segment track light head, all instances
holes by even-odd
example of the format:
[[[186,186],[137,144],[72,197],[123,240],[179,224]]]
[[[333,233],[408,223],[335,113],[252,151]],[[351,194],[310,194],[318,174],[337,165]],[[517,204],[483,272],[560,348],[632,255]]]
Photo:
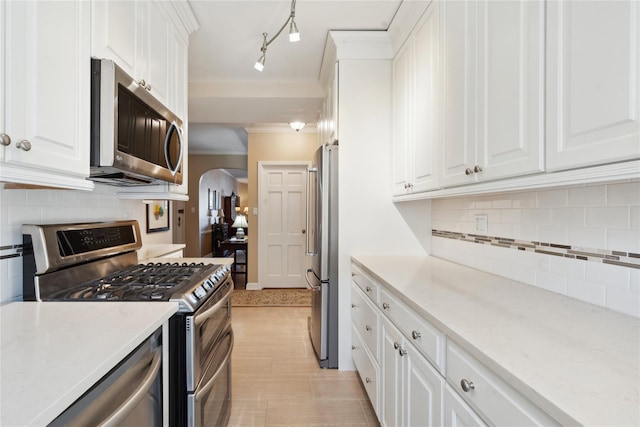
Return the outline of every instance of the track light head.
[[[289,38],[290,42],[296,42],[300,40],[300,34],[298,30],[297,26],[294,20],[295,18],[295,8],[296,0],[291,0],[291,12],[289,16],[285,22],[275,35],[271,39],[267,41],[267,33],[263,33],[263,44],[261,50],[262,54],[254,66],[255,70],[262,71],[264,68],[265,60],[265,56],[267,48],[282,32],[286,27],[289,23]]]
[[[295,42],[300,41],[300,34],[298,30],[297,26],[295,22],[292,17],[290,25],[289,38],[290,43],[291,42]]]

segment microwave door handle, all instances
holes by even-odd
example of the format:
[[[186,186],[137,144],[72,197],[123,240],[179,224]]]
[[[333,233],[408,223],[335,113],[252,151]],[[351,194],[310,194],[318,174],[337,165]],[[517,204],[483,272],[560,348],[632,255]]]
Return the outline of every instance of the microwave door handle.
[[[148,373],[140,385],[122,405],[112,414],[99,425],[102,427],[115,427],[121,424],[123,420],[138,404],[146,395],[154,382],[161,366],[161,361],[162,347],[158,347],[155,351]]]
[[[164,148],[166,164],[172,176],[175,176],[180,167],[182,160],[184,150],[184,146],[182,136],[180,129],[174,120],[170,125],[165,138],[165,146]],[[171,137],[174,131],[178,135],[179,149],[178,159],[174,167],[171,163],[170,156],[170,147]]]
[[[307,182],[306,205],[306,231],[307,229],[306,238],[306,255],[311,256],[316,255],[315,250],[311,251],[310,246],[310,237],[312,228],[310,222],[311,196],[311,187],[312,189],[311,180],[311,174],[314,173],[316,174],[316,180],[317,178],[317,168],[307,168]],[[315,229],[313,229],[313,234],[315,237]]]

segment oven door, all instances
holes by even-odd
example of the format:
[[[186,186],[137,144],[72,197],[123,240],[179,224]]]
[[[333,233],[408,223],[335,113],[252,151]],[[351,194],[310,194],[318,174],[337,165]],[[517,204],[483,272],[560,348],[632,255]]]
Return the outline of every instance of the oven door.
[[[197,310],[194,314],[186,316],[186,361],[187,391],[192,392],[197,388],[206,367],[210,364],[210,360],[213,355],[217,340],[230,324],[231,318],[231,295],[233,284],[228,275],[221,287],[209,299],[206,303]]]
[[[231,357],[234,340],[230,324],[229,327],[216,343],[214,352],[211,362],[205,371],[201,383],[193,394],[189,394],[187,399],[188,411],[188,425],[195,427],[223,427],[227,425],[230,416],[231,406]]]

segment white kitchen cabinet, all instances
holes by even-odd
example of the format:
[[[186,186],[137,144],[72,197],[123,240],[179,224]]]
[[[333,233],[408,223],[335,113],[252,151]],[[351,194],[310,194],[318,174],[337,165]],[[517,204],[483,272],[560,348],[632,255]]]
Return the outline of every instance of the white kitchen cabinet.
[[[382,425],[386,427],[405,426],[442,426],[442,396],[444,384],[444,379],[389,320],[383,319],[383,348],[382,352],[383,366]]]
[[[112,1],[95,0],[91,2],[92,13],[91,46],[91,56],[113,60],[183,121],[183,184],[168,183],[143,187],[118,188],[118,197],[126,199],[158,199],[187,200],[188,188],[188,113],[187,109],[188,85],[188,35],[198,27],[187,3],[151,0]],[[193,18],[192,22],[188,19],[184,22],[182,18]]]
[[[467,427],[476,426],[483,427],[487,425],[478,416],[448,384],[445,384],[443,396],[444,404],[444,425],[454,427]]]
[[[540,409],[501,379],[458,345],[448,340],[446,353],[447,367],[446,377],[449,384],[479,415],[492,425],[519,425],[554,426],[558,425]]]
[[[440,75],[444,89],[443,114],[443,148],[441,185],[446,187],[540,172],[544,170],[544,36],[544,3],[524,1],[506,2],[483,1],[475,2],[441,2],[440,7],[440,33],[442,56]]]
[[[118,65],[141,85],[151,92],[159,101],[168,106],[170,86],[175,83],[171,80],[170,69],[173,59],[173,51],[171,23],[161,2],[157,1],[116,1],[96,0],[91,3],[92,11],[92,41],[91,54],[98,58],[114,60]]]
[[[2,105],[2,137],[0,180],[21,184],[90,190],[94,185],[85,179],[89,174],[89,82],[90,76],[89,47],[89,4],[82,2],[48,1],[28,2],[11,1],[0,4],[2,11],[1,33],[4,38],[3,46]]]
[[[622,1],[560,1],[547,3],[547,51],[546,154],[547,170],[561,170],[640,158],[640,4],[635,0]]]
[[[333,144],[338,138],[338,86],[339,82],[338,75],[338,69],[339,65],[337,62],[332,66],[334,67],[326,86],[326,96],[324,100],[320,118],[317,125],[320,144]]]
[[[427,191],[438,187],[438,155],[440,142],[438,121],[439,97],[438,74],[439,70],[438,17],[438,3],[434,2],[429,7],[393,61],[393,177],[393,195],[400,195]]]

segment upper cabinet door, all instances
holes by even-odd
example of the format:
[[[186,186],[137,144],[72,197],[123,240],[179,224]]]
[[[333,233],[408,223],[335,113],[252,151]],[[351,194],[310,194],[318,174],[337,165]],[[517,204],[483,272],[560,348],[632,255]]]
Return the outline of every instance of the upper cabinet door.
[[[545,32],[544,3],[540,1],[516,0],[510,1],[484,1],[478,3],[478,47],[477,160],[472,167],[479,180],[488,180],[544,171],[544,42]],[[475,171],[477,164],[483,171]]]
[[[414,74],[412,69],[413,63],[414,42],[411,36],[395,57],[392,64],[393,92],[393,189],[393,195],[400,195],[410,193],[411,178],[410,161],[412,145],[411,139],[412,135],[411,128],[413,107],[411,102],[413,89],[413,79]]]
[[[637,0],[619,1],[555,1],[547,3],[547,145],[547,170],[559,170],[640,158],[640,4]]]
[[[441,121],[443,128],[442,136],[443,140],[441,185],[447,186],[474,183],[477,175],[465,172],[476,164],[476,122],[477,48],[477,3],[469,1],[449,1],[440,3],[440,17],[442,59],[440,77],[444,92]]]
[[[1,101],[4,105],[4,125],[1,131],[11,137],[11,143],[5,147],[4,162],[37,170],[59,172],[71,177],[83,178],[89,175],[89,160],[90,44],[90,5],[81,1],[49,1],[31,2],[13,1],[4,3],[4,20],[0,25],[0,31],[4,32],[5,44],[4,96]],[[68,185],[62,182],[58,183],[42,181],[42,185],[63,186]],[[18,176],[16,182],[25,182]]]
[[[142,45],[142,34],[139,23],[142,19],[140,15],[140,7],[133,1],[117,1],[95,0],[91,2],[92,18],[92,45],[91,50],[92,56],[103,59],[110,59],[114,61],[127,73],[135,79],[138,73],[138,52]]]

